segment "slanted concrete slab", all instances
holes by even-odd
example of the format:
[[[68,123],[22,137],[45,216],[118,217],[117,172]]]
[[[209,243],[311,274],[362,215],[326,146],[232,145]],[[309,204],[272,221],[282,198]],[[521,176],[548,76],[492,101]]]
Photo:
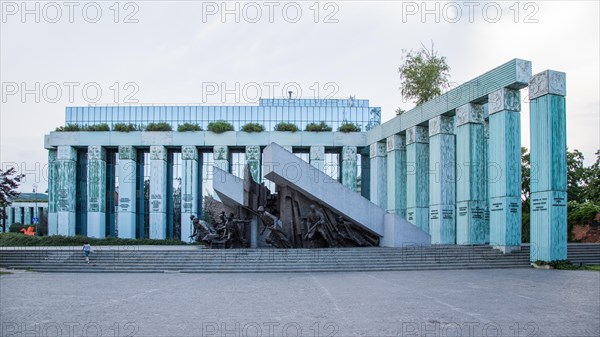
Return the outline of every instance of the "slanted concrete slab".
[[[243,179],[242,179],[215,166],[213,168],[213,188],[222,202],[229,206],[243,206]]]
[[[309,197],[320,201],[325,205],[354,223],[383,237],[381,246],[399,246],[411,244],[424,245],[430,245],[430,236],[415,226],[395,214],[387,214],[385,210],[379,207],[357,193],[349,189],[303,160],[287,151],[279,145],[272,143],[263,150],[263,157],[264,177],[280,185],[285,185],[297,190]]]

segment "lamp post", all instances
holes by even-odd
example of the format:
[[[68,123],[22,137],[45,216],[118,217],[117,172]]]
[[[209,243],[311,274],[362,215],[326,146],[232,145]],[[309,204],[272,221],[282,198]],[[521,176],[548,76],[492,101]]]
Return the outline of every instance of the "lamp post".
[[[39,218],[36,216],[38,212],[37,205],[37,184],[34,183],[32,186],[33,186],[34,200],[35,206],[33,214],[33,220],[37,220],[38,221],[34,221],[36,226],[36,236],[40,236],[39,229]]]

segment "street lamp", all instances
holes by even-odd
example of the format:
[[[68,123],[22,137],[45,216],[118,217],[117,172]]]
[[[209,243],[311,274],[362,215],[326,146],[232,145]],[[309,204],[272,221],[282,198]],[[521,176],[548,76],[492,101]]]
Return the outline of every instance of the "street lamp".
[[[38,236],[40,235],[39,230],[39,218],[37,217],[36,216],[38,212],[37,203],[37,184],[34,183],[32,186],[33,186],[34,200],[35,206],[33,214],[33,219],[35,223],[36,227],[36,236]],[[38,219],[37,220],[37,221],[34,220]]]

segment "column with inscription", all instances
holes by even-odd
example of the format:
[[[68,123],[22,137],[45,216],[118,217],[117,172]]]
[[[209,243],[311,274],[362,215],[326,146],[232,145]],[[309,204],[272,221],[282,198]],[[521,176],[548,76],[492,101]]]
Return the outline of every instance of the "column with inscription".
[[[57,187],[56,180],[57,182],[56,169],[56,162],[57,150],[49,150],[48,153],[48,219],[48,235],[58,235],[58,228],[56,206]]]
[[[107,171],[106,154],[106,150],[102,146],[96,145],[88,146],[87,189],[87,234],[89,237],[102,238],[106,236],[106,175]]]
[[[430,170],[429,183],[429,196],[430,200],[429,211],[430,215],[429,222],[429,231],[432,240],[432,244],[456,244],[455,201],[456,186],[455,169],[455,136],[453,132],[453,118],[446,116],[437,116],[429,120],[429,166]]]
[[[150,239],[166,239],[166,231],[167,215],[166,211],[167,189],[167,149],[163,146],[150,146],[150,193],[149,202],[150,212],[149,223]]]
[[[358,174],[357,159],[357,148],[355,147],[344,146],[342,149],[342,184],[348,188],[353,191],[357,191],[357,178]]]
[[[406,130],[406,153],[407,195],[406,200],[407,206],[406,219],[429,234],[429,149],[428,128],[421,126],[414,126]]]
[[[378,142],[370,145],[370,201],[385,209],[387,208],[387,170],[386,143],[382,142]]]
[[[196,146],[182,146],[182,183],[181,187],[182,191],[181,214],[181,241],[188,242],[192,242],[191,236],[193,232],[192,223],[190,219],[191,216],[202,217],[198,214],[199,196],[198,188],[199,184],[199,177],[198,172],[199,168],[198,157],[198,151]]]
[[[118,238],[136,238],[136,199],[137,155],[136,149],[132,146],[119,146],[118,151],[119,160],[117,169],[119,182],[118,193]]]
[[[521,249],[521,214],[522,210],[521,203],[521,150],[520,127],[520,91],[503,88],[488,95],[489,123],[488,190],[490,213],[490,244],[505,253]]]
[[[56,168],[57,200],[56,198],[57,222],[58,226],[57,235],[70,236],[75,235],[76,227],[76,175],[77,153],[76,148],[69,146],[57,146]]]
[[[566,106],[565,100],[566,92],[566,73],[547,70],[532,77],[529,85],[531,150],[530,152],[531,170],[530,191],[531,189],[530,238],[531,245],[530,256],[531,261],[543,260],[548,261],[563,260],[567,259],[567,197],[566,193],[567,181]]]
[[[246,163],[249,167],[252,178],[255,182],[260,183],[261,181],[261,173],[260,175],[261,165],[260,161],[261,159],[261,151],[260,146],[254,145],[246,146],[245,151],[245,155]]]
[[[469,103],[456,109],[455,125],[456,143],[456,164],[457,170],[456,174],[457,182],[456,186],[457,222],[457,244],[483,244],[489,241],[489,226],[485,220],[486,201],[485,188],[486,183],[484,174],[485,166],[484,150],[485,144],[484,138],[483,109],[481,105]]]
[[[391,136],[386,139],[387,160],[387,210],[388,212],[397,214],[404,218],[406,217],[406,157],[405,136],[396,134]]]

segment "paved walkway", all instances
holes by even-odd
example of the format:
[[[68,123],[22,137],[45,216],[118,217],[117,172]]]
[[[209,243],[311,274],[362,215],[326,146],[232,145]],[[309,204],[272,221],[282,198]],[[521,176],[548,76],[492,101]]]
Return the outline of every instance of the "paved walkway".
[[[323,336],[600,336],[600,272],[521,269],[497,270],[414,271],[408,272],[284,274],[51,274],[29,272],[0,276],[0,322],[3,336]]]

